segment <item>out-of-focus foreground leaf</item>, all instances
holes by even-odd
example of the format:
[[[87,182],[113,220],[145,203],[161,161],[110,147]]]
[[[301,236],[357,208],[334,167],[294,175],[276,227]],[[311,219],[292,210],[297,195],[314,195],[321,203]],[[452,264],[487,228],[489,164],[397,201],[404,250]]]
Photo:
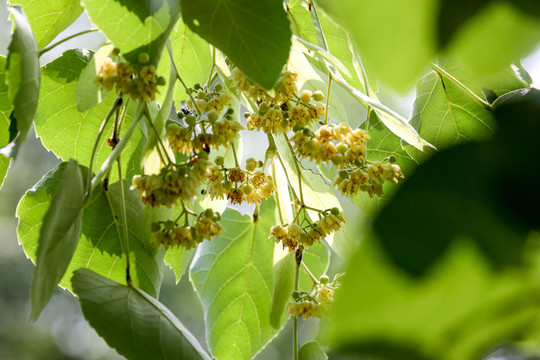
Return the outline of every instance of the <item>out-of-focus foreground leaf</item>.
[[[330,337],[347,352],[377,355],[385,359],[402,359],[405,353],[412,359],[477,359],[494,346],[528,333],[539,314],[539,283],[533,276],[530,252],[539,252],[537,245],[523,250],[531,231],[540,230],[540,221],[535,210],[540,199],[540,190],[537,185],[540,169],[534,163],[540,148],[538,137],[540,133],[540,90],[527,89],[506,93],[492,105],[499,130],[487,141],[459,145],[436,154],[418,168],[404,184],[374,222],[372,236],[366,240],[351,261],[335,306],[335,318]],[[516,176],[516,169],[526,169],[526,176]]]

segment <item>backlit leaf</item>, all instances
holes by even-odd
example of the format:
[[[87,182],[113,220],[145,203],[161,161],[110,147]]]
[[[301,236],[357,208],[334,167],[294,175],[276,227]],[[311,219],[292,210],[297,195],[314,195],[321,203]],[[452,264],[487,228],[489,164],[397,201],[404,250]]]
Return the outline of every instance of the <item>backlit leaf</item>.
[[[174,60],[176,67],[187,86],[192,86],[197,82],[204,86],[208,78],[212,65],[212,57],[209,45],[180,20],[175,28],[170,34],[170,38],[173,51]],[[177,105],[188,98],[185,89],[179,81],[176,85],[174,100]],[[167,77],[166,72],[163,76]]]
[[[277,331],[270,324],[270,311],[274,278],[272,256],[274,244],[268,237],[270,228],[274,223],[274,201],[268,200],[263,203],[256,221],[248,215],[241,215],[235,210],[229,208],[223,213],[221,223],[226,228],[220,237],[202,243],[198,248],[190,270],[190,278],[203,306],[206,328],[206,338],[213,355],[219,360],[230,359],[250,359],[257,353],[273,338]]]
[[[84,69],[80,74],[76,86],[74,96],[78,112],[84,112],[88,111],[98,104],[102,102],[108,93],[105,89],[98,87],[95,82],[98,73],[102,63],[105,58],[108,57],[114,48],[114,45],[110,44],[103,44],[95,53],[93,52],[88,55],[90,59],[87,63]]]
[[[417,87],[417,94],[411,120],[411,124],[418,129],[420,136],[431,143],[440,150],[453,145],[470,141],[484,139],[493,134],[496,126],[491,112],[478,103],[449,79],[435,73],[430,73],[419,81]],[[424,155],[407,146],[407,150],[416,160],[421,159]]]
[[[126,286],[115,282],[87,269],[80,269],[75,272],[72,281],[74,290],[80,300],[83,313],[90,324],[106,341],[122,355],[129,359],[200,359],[207,360],[211,359],[196,339],[174,315],[162,304],[141,290],[131,285]]]
[[[54,39],[58,35],[77,19],[83,10],[78,0],[49,0],[45,1],[23,0],[16,0],[18,4],[22,5],[24,11],[28,18],[34,34],[38,48],[42,49]]]
[[[328,357],[321,348],[319,342],[315,341],[310,342],[306,343],[300,347],[298,354],[299,360],[327,360]]]

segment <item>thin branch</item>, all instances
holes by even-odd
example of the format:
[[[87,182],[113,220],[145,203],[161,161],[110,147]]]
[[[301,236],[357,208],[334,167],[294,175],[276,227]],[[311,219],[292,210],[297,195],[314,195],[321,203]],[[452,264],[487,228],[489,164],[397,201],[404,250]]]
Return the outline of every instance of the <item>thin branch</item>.
[[[124,185],[123,183],[121,167],[121,157],[118,157],[116,161],[117,161],[118,172],[119,178],[121,197],[122,220],[123,224],[123,237],[125,245],[126,246],[122,248],[125,250],[126,262],[126,281],[128,285],[131,284],[130,267],[130,258],[129,256],[130,252],[128,232],[127,215],[125,201]]]
[[[106,116],[99,129],[98,134],[95,141],[93,149],[91,154],[89,166],[87,183],[86,198],[88,199],[90,196],[92,186],[91,185],[91,180],[93,168],[94,159],[97,151],[97,149],[105,128],[109,120],[114,113],[119,109],[122,104],[122,97],[118,96],[114,101],[113,105]]]
[[[137,125],[143,114],[144,107],[140,104],[135,117],[131,125],[120,141],[115,147],[103,164],[92,180],[90,188],[94,188],[109,171],[113,164],[120,155],[124,147],[125,147]]]
[[[318,280],[312,273],[303,261],[301,264],[303,269],[304,269],[315,285],[319,284],[319,282]]]

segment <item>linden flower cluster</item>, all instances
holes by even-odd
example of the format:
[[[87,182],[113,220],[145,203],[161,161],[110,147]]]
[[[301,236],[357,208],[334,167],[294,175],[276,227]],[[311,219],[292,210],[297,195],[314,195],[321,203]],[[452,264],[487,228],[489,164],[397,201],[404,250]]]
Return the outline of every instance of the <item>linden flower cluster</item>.
[[[158,245],[162,245],[167,249],[172,246],[180,246],[186,249],[190,249],[194,248],[200,243],[205,240],[209,241],[215,236],[219,236],[224,229],[219,223],[221,217],[219,213],[215,212],[211,209],[207,209],[198,215],[192,226],[188,225],[179,226],[176,222],[170,220],[163,222],[156,222],[152,224],[152,235],[151,239]]]
[[[323,162],[327,163],[331,161],[337,166],[343,168],[348,165],[352,165],[356,162],[365,160],[367,147],[366,144],[369,137],[367,133],[360,129],[352,129],[346,124],[338,125],[323,125],[317,131],[313,132],[307,127],[295,133],[290,140],[295,143],[294,150],[296,155],[301,158],[306,158],[318,163]]]
[[[255,169],[262,167],[262,162],[258,162],[252,158],[246,159],[246,171],[242,170],[240,167],[228,168],[223,167],[224,161],[223,157],[217,157],[215,160],[216,165],[210,169],[210,174],[208,178],[208,186],[206,192],[212,199],[221,199],[226,198],[233,204],[241,204],[244,202],[251,204],[261,205],[262,200],[269,198],[276,189],[271,179],[265,175],[263,171]]]
[[[206,153],[202,152],[191,158],[188,162],[178,165],[171,165],[163,168],[159,174],[145,175],[138,175],[133,178],[131,189],[136,189],[141,200],[145,205],[156,206],[165,206],[170,207],[177,204],[179,200],[192,200],[197,194],[199,188],[206,180],[209,173],[208,170],[211,164]]]
[[[324,98],[323,92],[318,91],[314,93],[308,90],[304,90],[298,97],[297,74],[287,71],[282,74],[274,90],[275,96],[269,95],[265,90],[254,84],[236,68],[232,72],[231,76],[234,86],[245,93],[250,97],[259,105],[256,113],[246,113],[248,130],[261,130],[266,133],[281,134],[299,127],[301,128],[310,124],[325,115],[325,105],[319,102]],[[315,99],[315,103],[310,102]]]
[[[135,66],[125,62],[114,62],[112,58],[108,57],[103,60],[94,83],[110,92],[113,88],[118,92],[131,97],[135,100],[142,100],[146,102],[155,100],[155,95],[158,91],[157,86],[165,85],[165,78],[156,76],[156,68],[152,65],[143,65],[149,62],[149,56],[146,52],[139,55],[139,63]]]
[[[244,93],[253,100],[258,103],[265,101],[277,104],[285,102],[293,97],[298,91],[296,83],[298,75],[289,71],[284,72],[279,79],[274,90],[275,94],[274,96],[269,95],[265,90],[248,79],[237,67],[232,69],[230,78],[233,82],[233,86]]]
[[[345,222],[345,219],[342,212],[337,208],[333,208],[322,211],[319,220],[303,228],[297,224],[280,225],[276,225],[271,228],[269,238],[274,237],[276,244],[281,242],[284,250],[286,246],[290,251],[295,251],[300,244],[302,244],[307,247],[319,242],[327,236],[340,229]]]
[[[383,194],[383,185],[385,181],[390,181],[394,183],[398,183],[398,179],[404,177],[399,166],[395,163],[396,159],[393,155],[380,162],[374,162],[370,164],[365,164],[359,167],[349,170],[344,170],[340,171],[338,176],[334,179],[334,186],[338,188],[343,195],[353,196],[359,191],[366,191],[371,198],[375,195],[379,196]],[[388,163],[384,162],[388,159]]]
[[[219,113],[227,106],[230,106],[233,102],[233,95],[228,91],[224,91],[223,85],[219,83],[215,85],[213,89],[208,89],[205,85],[204,89],[199,83],[195,83],[193,88],[188,88],[188,92],[194,96],[195,106],[191,98],[186,100],[185,104],[192,112],[196,111],[196,107],[202,112],[207,112],[214,110]]]
[[[180,124],[172,124],[167,127],[166,136],[172,149],[176,152],[187,154],[193,152],[209,151],[211,147],[219,148],[221,146],[228,147],[235,139],[239,137],[239,131],[243,129],[243,126],[232,118],[233,109],[229,108],[223,117],[219,120],[219,114],[216,110],[212,110],[199,116],[191,114],[182,117],[187,126]]]
[[[335,290],[341,285],[337,280],[341,275],[340,273],[334,277],[334,281],[330,284],[328,276],[322,275],[316,287],[314,294],[295,291],[292,295],[295,302],[289,302],[286,306],[286,312],[292,317],[303,317],[304,319],[308,317],[316,317],[320,318],[326,315],[329,311],[334,300]]]

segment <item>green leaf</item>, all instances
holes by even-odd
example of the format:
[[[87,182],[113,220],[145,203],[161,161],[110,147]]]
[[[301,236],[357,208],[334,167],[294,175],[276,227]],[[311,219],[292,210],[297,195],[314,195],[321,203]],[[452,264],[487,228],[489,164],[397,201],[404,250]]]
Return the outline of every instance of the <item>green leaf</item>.
[[[172,269],[175,275],[176,283],[180,281],[183,274],[188,266],[190,261],[194,254],[194,249],[187,250],[179,246],[174,247],[169,247],[166,251],[163,261],[170,269]],[[183,209],[179,206],[174,209],[165,207],[144,207],[143,226],[146,229],[151,229],[152,223],[154,222],[171,220],[178,217]]]
[[[88,268],[117,282],[125,283],[126,274],[125,267],[125,259],[120,241],[123,231],[121,216],[121,195],[119,183],[112,183],[106,192],[100,187],[96,188],[84,211],[81,237],[65,275],[59,283],[61,287],[72,289],[70,280],[73,272],[82,267]],[[137,196],[136,192],[129,190],[129,183],[125,182],[126,212],[130,229],[129,236],[131,268],[130,273],[133,284],[143,289],[154,296],[158,295],[162,277],[162,268],[161,263],[164,251],[157,249],[150,241],[150,228],[145,225],[143,214],[144,209]],[[17,209],[19,224],[17,230],[19,241],[22,245],[27,256],[35,262],[39,231],[42,224],[42,219],[49,206],[52,196],[59,187],[59,183],[66,166],[65,162],[49,173],[37,184],[22,197]],[[88,168],[80,167],[85,178]],[[111,205],[114,210],[114,215],[111,209]]]
[[[461,63],[455,59],[445,61],[439,61],[439,66],[456,78],[468,88],[481,98],[485,97],[488,102],[492,102],[498,97],[515,90],[526,88],[530,88],[533,81],[528,73],[518,61],[501,69],[495,73],[480,77],[474,75]]]
[[[466,93],[453,82],[447,78],[431,72],[419,81],[417,87],[417,94],[410,123],[418,130],[419,135],[440,150],[453,145],[470,141],[486,139],[493,134],[496,126],[492,114],[485,108],[474,100],[470,95]],[[422,154],[411,148],[406,146],[407,150],[417,161],[427,154]]]
[[[0,56],[0,148],[2,148],[9,143],[10,132],[9,131],[10,121],[9,117],[13,107],[8,95],[9,89],[6,80],[6,71],[5,67],[7,61],[6,57]],[[0,153],[0,189],[2,185],[11,161]]]
[[[114,48],[113,44],[103,44],[94,54],[92,51],[90,59],[81,73],[76,84],[74,96],[78,112],[86,112],[98,104],[101,103],[108,93],[105,89],[97,86],[96,85],[95,81],[103,60],[108,57]]]
[[[4,149],[4,154],[8,156],[16,156],[19,147],[25,139],[31,127],[38,101],[40,84],[39,62],[37,48],[32,29],[21,7],[15,6],[10,8],[15,24],[15,30],[12,36],[12,40],[8,48],[8,57],[6,66],[7,80],[9,87],[9,97],[13,105],[13,110],[10,116],[10,145]]]
[[[304,344],[299,350],[298,357],[299,355],[299,360],[327,360],[328,357],[321,348],[321,347],[318,341],[312,341]]]
[[[28,18],[34,34],[38,48],[42,49],[54,39],[58,35],[77,19],[83,10],[78,0],[51,0],[45,1],[23,0],[18,0],[17,3],[21,5]]]
[[[85,50],[67,50],[61,57],[46,65],[42,69],[43,79],[36,121],[36,133],[42,139],[43,145],[57,156],[63,159],[75,158],[80,163],[89,165],[92,149],[99,129],[109,110],[114,103],[115,98],[112,92],[101,103],[85,113],[77,111],[75,100],[75,93],[78,79],[90,60],[90,53]],[[142,147],[140,143],[141,135],[140,131],[135,131],[123,151],[123,158],[125,159],[122,163],[123,174],[128,179],[139,172]],[[112,136],[112,120],[106,128],[96,152],[95,164],[100,164],[106,159],[112,150],[106,140]],[[130,108],[119,137],[127,129],[132,121],[130,113]],[[112,172],[110,181],[115,181],[118,177],[116,172]]]
[[[173,50],[174,61],[177,69],[187,86],[192,86],[197,82],[204,86],[206,82],[212,67],[212,56],[208,43],[193,32],[180,20],[175,29],[171,32],[170,37],[171,43]],[[188,98],[185,89],[179,81],[176,85],[174,100],[177,105]],[[163,76],[167,77],[167,72]]]
[[[75,271],[72,281],[74,290],[80,300],[84,316],[109,345],[114,348],[122,355],[129,359],[200,359],[207,360],[211,359],[196,339],[174,315],[162,304],[141,290],[131,285],[127,286],[115,282],[87,269],[83,269]]]
[[[7,77],[6,68],[7,58],[0,55],[0,148],[6,146],[10,141],[10,113],[12,112],[13,106],[10,100],[9,95],[9,90],[7,82]]]
[[[387,1],[369,0],[365,1],[347,0],[338,0],[331,5],[337,7],[342,19],[337,19],[339,23],[344,23],[351,33],[357,45],[359,53],[367,68],[372,70],[383,82],[392,86],[401,91],[406,91],[425,70],[435,54],[434,21],[437,8],[435,0],[393,0]]]
[[[359,77],[353,64],[353,54],[350,48],[349,35],[341,25],[337,23],[322,10],[317,7],[317,15],[326,39],[326,43],[328,47],[328,52],[337,58],[345,67],[349,73],[347,77],[350,84],[357,89],[364,89],[363,82]],[[292,0],[288,2],[289,17],[291,17],[294,31],[300,37],[314,44],[318,44],[320,48],[324,48],[319,32],[315,27],[316,25],[313,20],[313,9],[310,13],[302,4],[302,0]],[[320,70],[326,72],[326,68],[320,68]]]
[[[182,15],[186,24],[204,39],[219,49],[250,78],[261,86],[269,90],[273,88],[282,71],[283,67],[287,61],[291,44],[291,33],[287,16],[280,1],[268,0],[251,1],[247,0],[203,0],[195,1],[181,0]]]
[[[56,190],[52,196],[49,207],[43,219],[37,246],[36,265],[31,290],[31,319],[36,320],[43,309],[48,302],[58,282],[64,275],[77,246],[78,241],[81,234],[82,220],[82,208],[85,196],[82,175],[78,164],[71,159],[66,166]]]
[[[272,299],[272,304],[270,312],[270,325],[276,329],[280,329],[283,321],[286,318],[285,313],[285,305],[292,299],[291,295],[294,288],[294,281],[296,268],[295,253],[289,252],[274,265],[274,283]]]
[[[229,208],[223,213],[221,223],[226,228],[221,237],[202,243],[198,248],[190,269],[190,278],[203,306],[206,328],[206,338],[213,355],[218,359],[250,359],[257,353],[273,338],[277,331],[270,324],[270,311],[274,278],[272,254],[274,245],[268,238],[270,228],[274,223],[274,201],[268,200],[263,203],[256,221],[248,215],[243,216],[235,210]]]
[[[531,327],[538,315],[539,298],[537,285],[528,274],[520,269],[509,269],[503,272],[495,271],[477,247],[465,238],[454,244],[440,261],[421,279],[415,280],[409,277],[386,256],[377,239],[368,238],[350,261],[334,304],[333,321],[329,323],[330,339],[343,354],[359,355],[390,360],[401,360],[406,353],[407,359],[426,360],[430,359],[453,360],[470,360],[482,358],[489,350],[523,335]]]
[[[3,182],[7,173],[10,163],[10,159],[5,157],[4,156],[0,154],[0,189],[2,188]]]
[[[157,66],[163,48],[171,31],[179,18],[179,5],[178,0],[144,1],[131,0],[83,0],[82,2],[92,22],[118,47],[125,58],[132,63],[138,63],[138,54],[145,52],[149,54],[151,63]]]
[[[490,1],[488,5],[472,17],[457,31],[446,48],[447,52],[461,59],[476,77],[496,72],[506,67],[523,56],[533,51],[540,39],[540,19],[538,15],[538,5],[535,1],[506,2]],[[528,2],[530,4],[527,12],[518,11],[514,6],[517,2],[523,4]],[[453,17],[445,12],[444,17]],[[460,12],[466,10],[459,8]]]

